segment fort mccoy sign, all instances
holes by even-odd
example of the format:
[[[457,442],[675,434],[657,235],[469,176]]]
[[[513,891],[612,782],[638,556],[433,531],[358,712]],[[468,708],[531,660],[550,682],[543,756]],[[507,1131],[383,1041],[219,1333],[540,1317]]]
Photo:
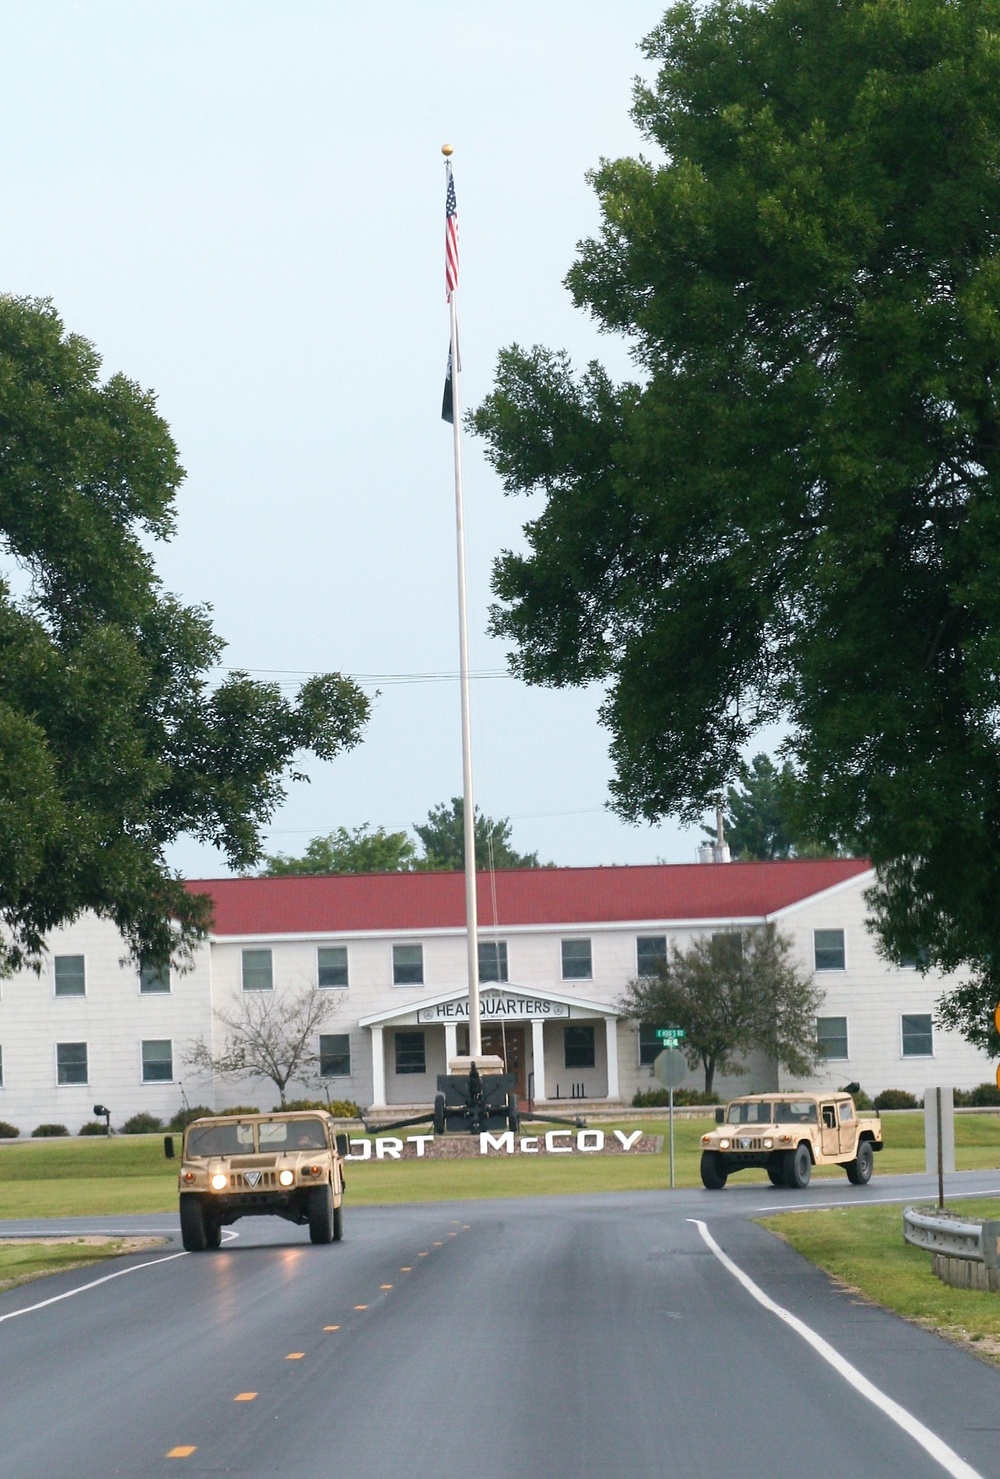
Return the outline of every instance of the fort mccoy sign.
[[[456,1158],[504,1155],[634,1153],[658,1153],[662,1147],[662,1137],[646,1135],[640,1129],[629,1133],[616,1129],[609,1134],[598,1128],[566,1128],[550,1130],[536,1135],[516,1134],[512,1131],[461,1136],[410,1135],[404,1139],[392,1136],[377,1136],[372,1139],[350,1139],[349,1161]]]

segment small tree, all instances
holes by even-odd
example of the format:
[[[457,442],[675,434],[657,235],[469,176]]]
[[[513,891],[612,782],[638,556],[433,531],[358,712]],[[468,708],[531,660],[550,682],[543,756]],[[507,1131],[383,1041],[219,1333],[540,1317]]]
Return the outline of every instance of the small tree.
[[[837,849],[819,844],[804,831],[797,817],[798,778],[790,762],[785,760],[780,769],[766,754],[758,753],[750,763],[741,762],[737,784],[728,786],[725,801],[725,835],[734,856],[742,860],[767,860],[836,855]],[[715,827],[705,830],[714,840]]]
[[[703,1066],[706,1093],[712,1092],[716,1072],[742,1072],[742,1053],[762,1048],[793,1074],[807,1074],[817,1062],[815,1015],[823,996],[810,977],[803,975],[791,957],[792,941],[770,924],[741,933],[731,932],[698,938],[685,950],[675,946],[654,974],[631,981],[619,1003],[620,1008],[641,1022],[680,1026],[686,1030],[685,1052],[692,1067]]]
[[[461,870],[465,867],[464,823],[464,800],[455,796],[449,805],[441,804],[429,811],[426,823],[413,827],[424,848],[425,856],[418,866],[430,870]],[[483,815],[477,806],[475,810],[475,842],[476,866],[480,869],[514,869],[539,867],[538,853],[519,854],[510,846],[511,828],[508,818],[495,820]]]
[[[319,1063],[319,1054],[314,1044],[316,1034],[338,1010],[339,1000],[329,993],[308,985],[294,995],[277,998],[272,992],[249,992],[234,998],[233,1006],[225,1010],[216,1008],[214,1015],[227,1031],[222,1051],[215,1055],[202,1038],[192,1044],[185,1059],[189,1065],[227,1080],[264,1078],[272,1081],[278,1089],[281,1106],[285,1105],[287,1084],[293,1079],[308,1083]]]
[[[380,826],[373,829],[368,822],[350,831],[343,826],[326,835],[313,838],[307,845],[304,856],[298,858],[281,855],[268,856],[263,874],[267,876],[318,874],[366,874],[413,871],[417,856],[417,847],[405,831],[389,832]]]

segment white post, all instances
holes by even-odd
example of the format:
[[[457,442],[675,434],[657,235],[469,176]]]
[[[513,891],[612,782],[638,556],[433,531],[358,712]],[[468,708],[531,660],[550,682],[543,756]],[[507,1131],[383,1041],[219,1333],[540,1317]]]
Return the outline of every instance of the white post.
[[[372,1041],[373,1107],[384,1107],[386,1102],[385,1093],[385,1070],[384,1059],[383,1030],[381,1026],[371,1027]]]
[[[607,1017],[605,1021],[607,1052],[607,1090],[609,1099],[618,1099],[620,1095],[619,1080],[617,1018]]]
[[[453,1022],[446,1022],[444,1025],[446,1073],[449,1071],[448,1066],[457,1055],[457,1025]]]
[[[472,764],[466,576],[461,446],[461,423],[459,358],[456,287],[450,295],[450,338],[458,587],[463,780],[466,919],[467,924],[470,1054],[473,1058],[481,1056],[482,1048],[478,966],[478,933],[475,848],[475,823]],[[450,179],[450,159],[446,159],[446,170]]]
[[[537,1103],[547,1099],[545,1077],[544,1046],[544,1020],[532,1018],[531,1022],[534,1087],[534,1097]]]

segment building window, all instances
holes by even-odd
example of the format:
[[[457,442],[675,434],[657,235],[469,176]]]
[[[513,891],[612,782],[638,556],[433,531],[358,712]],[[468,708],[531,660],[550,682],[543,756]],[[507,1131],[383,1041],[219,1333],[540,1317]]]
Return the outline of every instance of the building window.
[[[578,939],[565,939],[561,941],[562,963],[562,979],[567,980],[588,980],[592,978],[591,942],[588,937]]]
[[[337,1034],[335,1035],[320,1035],[319,1041],[320,1055],[320,1076],[324,1078],[341,1077],[350,1077],[351,1071],[350,1038],[349,1034]]]
[[[931,1014],[916,1014],[912,1015],[902,1014],[901,1022],[902,1057],[933,1057],[933,1034]]]
[[[929,961],[929,952],[926,947],[920,947],[917,951],[900,958],[899,969],[925,969]]]
[[[846,965],[844,933],[844,929],[816,929],[814,935],[815,971],[844,970]]]
[[[591,1024],[575,1024],[564,1027],[564,1042],[565,1064],[566,1069],[590,1068],[595,1066],[595,1027]]]
[[[507,943],[503,941],[480,941],[478,945],[478,967],[480,982],[508,983],[508,966]]]
[[[319,988],[347,988],[349,983],[348,978],[348,952],[346,946],[318,947],[317,954],[317,979]]]
[[[847,1017],[822,1017],[816,1019],[817,1043],[820,1058],[827,1060],[845,1060],[849,1058],[848,1048]]]
[[[167,1082],[173,1081],[172,1044],[171,1040],[144,1040],[141,1045],[142,1053],[142,1083]]]
[[[637,973],[639,977],[648,977],[656,975],[659,968],[667,962],[667,940],[665,934],[655,936],[639,936],[636,941]]]
[[[272,951],[268,949],[244,949],[242,953],[242,991],[269,991],[273,989]]]
[[[743,958],[743,937],[741,932],[733,930],[713,933],[711,937],[711,955],[714,964],[723,969],[735,969],[741,966]]]
[[[170,970],[167,964],[149,964],[140,965],[140,993],[145,994],[162,994],[170,992]]]
[[[393,960],[393,985],[422,985],[424,980],[422,944],[401,944],[392,946]]]
[[[654,1024],[640,1024],[639,1031],[639,1065],[651,1066],[664,1047],[663,1043],[654,1036],[657,1029]]]
[[[85,957],[81,955],[54,956],[55,996],[82,996],[86,995],[85,972]]]
[[[71,1042],[56,1044],[57,1076],[57,1083],[61,1085],[86,1085],[88,1081],[88,1048],[86,1042]]]
[[[423,1031],[397,1031],[395,1035],[395,1071],[397,1075],[412,1074],[424,1074],[426,1070],[425,1036]]]

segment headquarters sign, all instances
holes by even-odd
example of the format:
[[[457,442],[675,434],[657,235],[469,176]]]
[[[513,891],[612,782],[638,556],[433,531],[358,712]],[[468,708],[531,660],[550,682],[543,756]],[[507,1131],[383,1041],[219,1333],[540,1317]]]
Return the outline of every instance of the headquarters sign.
[[[481,1016],[483,1021],[501,1021],[568,1018],[571,1012],[568,1004],[540,996],[518,996],[496,992],[486,992],[481,995]],[[469,1019],[469,1001],[465,998],[419,1008],[417,1015],[417,1023],[428,1024],[451,1022],[466,1023]]]

